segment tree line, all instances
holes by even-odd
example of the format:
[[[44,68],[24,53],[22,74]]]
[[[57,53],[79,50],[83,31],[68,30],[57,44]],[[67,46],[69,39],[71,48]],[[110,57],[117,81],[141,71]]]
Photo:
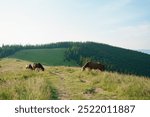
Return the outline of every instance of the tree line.
[[[82,66],[84,64],[88,61],[92,61],[99,62],[105,65],[106,66],[106,70],[110,71],[114,71],[122,73],[139,75],[150,76],[150,55],[149,55],[139,52],[127,49],[120,48],[111,46],[109,45],[97,43],[91,42],[85,42],[87,43],[77,44],[75,45],[70,48],[68,48],[65,54],[67,60],[75,60],[78,64]]]
[[[150,76],[150,55],[145,54],[140,52],[135,51],[121,48],[115,47],[108,45],[99,43],[91,42],[57,42],[59,43],[55,43],[40,45],[24,45],[26,46],[18,45],[4,45],[1,47],[0,48],[0,58],[6,57],[12,55],[16,52],[25,49],[42,49],[61,48],[66,48],[65,55],[65,59],[69,61],[72,60],[77,61],[75,62],[81,66],[87,62],[88,61],[92,61],[99,62],[105,65],[107,71],[116,71],[122,73],[139,75]]]
[[[20,45],[2,45],[2,47],[0,47],[0,58],[8,57],[8,56],[12,55],[18,51],[25,49],[44,49],[59,48],[69,48],[74,44],[71,42],[60,42],[56,43],[47,44],[35,45],[24,45],[26,46]]]

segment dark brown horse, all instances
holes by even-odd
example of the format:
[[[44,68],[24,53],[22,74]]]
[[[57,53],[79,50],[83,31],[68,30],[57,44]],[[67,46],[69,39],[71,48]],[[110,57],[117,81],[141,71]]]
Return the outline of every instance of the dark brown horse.
[[[105,66],[103,64],[94,62],[87,62],[82,68],[83,72],[86,68],[93,69],[97,69],[101,71],[104,71],[105,70]]]
[[[43,64],[37,63],[33,63],[33,67],[32,65],[34,71],[36,69],[41,69],[43,72],[45,70],[43,66],[41,65]]]

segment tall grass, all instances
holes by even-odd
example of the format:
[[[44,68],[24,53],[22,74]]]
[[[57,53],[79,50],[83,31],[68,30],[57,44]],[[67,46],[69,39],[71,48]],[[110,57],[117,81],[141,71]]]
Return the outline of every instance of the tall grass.
[[[44,72],[40,71],[33,71],[25,69],[25,65],[30,62],[20,60],[12,59],[2,59],[0,62],[0,99],[29,99],[33,100],[38,99],[36,100],[51,99],[85,99],[128,99],[150,99],[150,78],[142,77],[131,75],[120,74],[115,72],[106,72],[108,71],[102,72],[98,71],[90,70],[81,71],[81,68],[77,67],[72,67],[54,66],[56,67],[48,66],[44,66],[46,70]]]
[[[23,63],[20,61],[14,61],[13,59],[12,62],[10,60],[8,59],[3,61],[7,61],[7,64],[4,62],[1,72],[0,79],[0,99],[15,99],[34,100],[38,99],[42,100],[49,99],[57,99],[58,97],[56,89],[55,89],[47,78],[40,72],[27,70],[23,68],[16,72],[15,71],[16,68],[16,71],[18,66],[19,68],[20,64],[24,64],[24,67],[26,62],[24,63]],[[14,69],[10,70],[9,65]],[[12,66],[12,63],[13,61],[14,65]]]

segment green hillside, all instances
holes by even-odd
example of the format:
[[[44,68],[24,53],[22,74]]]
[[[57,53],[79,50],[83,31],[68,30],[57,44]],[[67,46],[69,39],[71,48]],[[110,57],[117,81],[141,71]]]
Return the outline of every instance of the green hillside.
[[[78,64],[83,65],[85,62],[90,61],[97,61],[105,65],[107,71],[113,71],[121,73],[138,75],[141,76],[149,76],[150,78],[150,55],[135,51],[127,49],[116,47],[104,44],[97,43],[91,42],[87,42],[85,43],[81,43],[71,47],[67,49],[66,54],[66,59],[69,60],[73,60],[77,62]]]
[[[87,62],[88,61],[92,61],[99,62],[105,65],[106,71],[117,72],[119,73],[130,74],[141,76],[145,76],[150,77],[150,55],[146,54],[140,52],[122,48],[116,47],[109,45],[100,43],[90,42],[57,42],[59,43],[55,43],[40,45],[27,45],[23,46],[19,45],[10,45],[12,46],[7,45],[0,47],[0,58],[8,57],[19,58],[17,59],[28,60],[34,62],[39,62],[45,65],[60,66],[81,66]]]
[[[85,99],[83,100],[92,99],[138,99],[136,100],[143,99],[150,99],[150,78],[134,76],[135,75],[128,75],[120,74],[116,72],[104,72],[96,71],[92,70],[92,71],[87,70],[83,72],[80,67],[49,66],[45,66],[45,72],[39,71],[33,71],[25,69],[25,65],[31,62],[25,61],[17,59],[4,59],[0,59],[0,99],[28,99],[48,100],[55,99]]]
[[[21,50],[15,53],[15,54],[9,57],[21,59],[24,60],[26,60],[34,62],[41,62],[42,64],[56,66],[64,66],[62,65],[67,66],[76,66],[78,65],[74,62],[72,61],[74,60],[70,61],[65,60],[64,52],[67,50],[64,48],[56,48],[54,49],[29,49]]]

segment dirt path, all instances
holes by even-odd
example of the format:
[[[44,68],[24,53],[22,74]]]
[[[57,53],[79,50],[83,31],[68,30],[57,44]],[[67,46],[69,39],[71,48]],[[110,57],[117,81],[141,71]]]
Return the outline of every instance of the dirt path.
[[[67,87],[65,83],[65,75],[61,73],[51,72],[51,74],[56,75],[58,77],[57,84],[55,84],[55,88],[56,86],[58,93],[58,97],[59,95],[58,99],[62,100],[67,99],[69,99],[69,93],[66,91],[68,91]]]

